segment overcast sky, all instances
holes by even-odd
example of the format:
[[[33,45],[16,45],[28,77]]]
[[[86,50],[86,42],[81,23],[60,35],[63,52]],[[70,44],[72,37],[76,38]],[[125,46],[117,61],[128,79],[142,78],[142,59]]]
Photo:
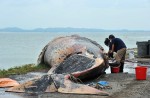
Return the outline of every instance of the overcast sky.
[[[146,30],[150,30],[150,0],[0,0],[0,28],[11,27],[18,27],[28,29],[39,28],[39,27],[43,28],[52,27],[69,27],[84,28],[88,28],[109,29],[127,29]]]

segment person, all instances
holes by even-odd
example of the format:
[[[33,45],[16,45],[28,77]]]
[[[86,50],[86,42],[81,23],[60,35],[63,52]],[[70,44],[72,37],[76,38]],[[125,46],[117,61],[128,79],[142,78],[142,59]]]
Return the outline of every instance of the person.
[[[113,53],[110,53],[110,51],[112,47],[112,45],[109,39],[107,38],[105,38],[104,44],[109,47],[108,56],[109,58],[113,58]]]
[[[115,58],[116,60],[116,64],[119,64],[120,66],[120,72],[123,72],[124,66],[125,57],[126,53],[126,48],[127,48],[124,42],[122,42],[124,41],[119,38],[115,38],[115,36],[113,35],[109,35],[109,39],[111,42],[112,46],[110,52],[111,53],[116,52]]]

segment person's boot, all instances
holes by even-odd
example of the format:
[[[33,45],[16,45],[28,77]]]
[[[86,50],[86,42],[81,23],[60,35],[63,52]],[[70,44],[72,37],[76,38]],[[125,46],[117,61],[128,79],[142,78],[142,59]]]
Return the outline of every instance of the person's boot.
[[[123,73],[124,66],[124,62],[121,62],[120,69],[120,71],[118,72]]]

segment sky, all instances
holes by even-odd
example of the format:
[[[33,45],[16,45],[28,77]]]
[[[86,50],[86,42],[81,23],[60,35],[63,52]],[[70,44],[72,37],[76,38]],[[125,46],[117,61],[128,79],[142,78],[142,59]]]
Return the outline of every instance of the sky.
[[[112,29],[110,30],[119,29],[140,30],[150,30],[150,0],[0,0],[0,28],[11,27],[18,27],[26,29],[42,28],[57,27],[66,27],[83,28],[87,28],[108,29]]]

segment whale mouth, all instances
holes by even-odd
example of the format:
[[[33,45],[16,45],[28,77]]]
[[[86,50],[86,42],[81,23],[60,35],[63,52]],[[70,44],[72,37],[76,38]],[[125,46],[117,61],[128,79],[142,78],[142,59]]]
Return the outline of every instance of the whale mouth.
[[[71,74],[77,78],[80,78],[82,80],[88,80],[92,78],[94,78],[105,72],[106,68],[107,68],[103,62],[105,61],[101,58],[95,58],[97,59],[92,58],[92,59],[82,55],[77,54],[73,54],[75,55],[72,55],[64,61],[61,63],[59,65],[53,72],[53,73],[58,74]]]
[[[94,65],[95,61],[94,59],[91,59],[81,55],[75,54],[73,55],[72,55],[61,63],[60,64],[54,71],[54,73],[61,74],[66,73],[64,74],[69,74],[74,72],[81,71],[85,70],[90,68]]]

